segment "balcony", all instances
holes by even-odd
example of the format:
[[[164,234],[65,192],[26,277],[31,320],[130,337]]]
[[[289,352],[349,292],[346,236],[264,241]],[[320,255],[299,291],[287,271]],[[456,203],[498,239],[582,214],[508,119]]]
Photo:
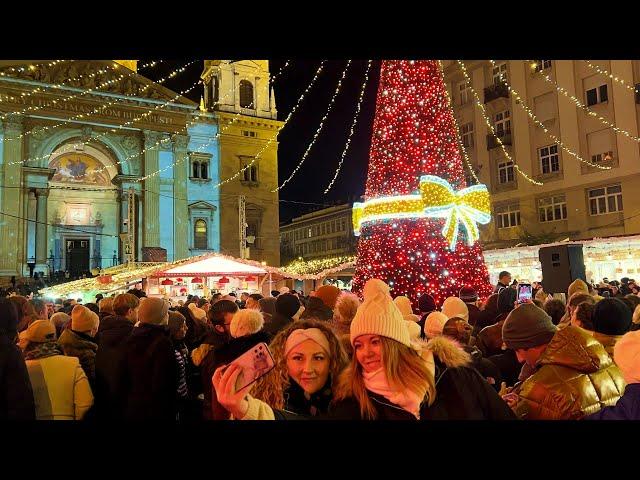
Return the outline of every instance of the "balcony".
[[[507,131],[498,131],[496,135],[490,134],[487,135],[487,150],[491,150],[500,146],[498,139],[499,138],[503,145],[507,145],[512,146],[512,138],[511,133],[508,129]]]
[[[488,87],[484,88],[484,102],[485,104],[491,101],[501,97],[505,98],[509,98],[509,90],[505,82],[500,82],[502,83],[495,84]]]

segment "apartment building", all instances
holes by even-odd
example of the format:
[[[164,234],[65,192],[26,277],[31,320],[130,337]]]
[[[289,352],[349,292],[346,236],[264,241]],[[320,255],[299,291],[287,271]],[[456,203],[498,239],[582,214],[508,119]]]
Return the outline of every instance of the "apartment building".
[[[501,248],[523,243],[544,243],[568,238],[575,240],[640,233],[640,212],[636,212],[640,199],[640,144],[638,140],[640,120],[640,95],[633,90],[640,88],[640,61],[632,60],[591,61],[575,60],[530,60],[488,61],[464,61],[469,81],[457,61],[443,61],[445,81],[449,90],[462,141],[468,154],[471,165],[480,181],[488,186],[492,199],[492,223],[481,228],[481,235],[485,248]],[[516,165],[531,179],[543,185],[536,185],[517,172]],[[468,184],[475,183],[471,171],[466,171]],[[485,115],[478,106],[474,91],[486,110]],[[525,108],[540,122],[533,121]],[[511,158],[505,154],[498,138]],[[487,124],[487,120],[493,127],[493,134]]]
[[[357,240],[353,233],[352,222],[352,211],[351,204],[344,204],[326,208],[294,218],[291,222],[280,226],[280,251],[281,261],[283,265],[296,258],[301,257],[307,260],[346,255],[355,255],[356,251]]]

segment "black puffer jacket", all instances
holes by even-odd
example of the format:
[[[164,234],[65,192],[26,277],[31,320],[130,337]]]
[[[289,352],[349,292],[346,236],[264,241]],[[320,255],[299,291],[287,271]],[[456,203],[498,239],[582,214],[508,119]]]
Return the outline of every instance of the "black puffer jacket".
[[[515,415],[497,393],[471,365],[469,355],[460,348],[451,340],[445,337],[436,337],[427,344],[427,348],[433,352],[435,364],[436,396],[434,403],[429,407],[425,401],[420,407],[420,420],[508,420],[515,419]],[[375,407],[378,420],[416,420],[413,415],[385,398],[372,392],[367,392]],[[330,409],[330,417],[334,419],[362,419],[358,402],[353,396],[334,403]]]
[[[218,403],[212,383],[212,378],[213,374],[218,367],[229,363],[257,344],[263,342],[269,344],[271,336],[262,330],[254,334],[233,339],[217,348],[210,350],[200,364],[200,370],[204,395],[203,412],[205,420],[220,420],[229,418],[229,413]]]
[[[483,356],[481,351],[477,347],[469,346],[464,346],[464,350],[471,356],[471,364],[487,381],[496,391],[499,391],[502,380],[502,376],[499,368],[492,362]]]
[[[117,394],[118,382],[124,368],[125,344],[134,329],[134,324],[123,316],[108,316],[99,324],[100,337],[95,359],[95,414],[102,420],[123,418],[124,398],[118,398]]]

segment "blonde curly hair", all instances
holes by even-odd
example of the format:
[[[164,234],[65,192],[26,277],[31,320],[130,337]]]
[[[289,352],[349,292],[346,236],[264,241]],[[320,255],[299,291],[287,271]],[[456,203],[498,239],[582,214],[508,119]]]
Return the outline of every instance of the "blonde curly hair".
[[[252,395],[256,398],[265,402],[274,409],[283,409],[285,405],[284,394],[290,385],[290,381],[285,354],[284,354],[286,342],[291,332],[297,329],[317,328],[322,331],[328,340],[330,348],[330,378],[335,381],[348,362],[348,358],[339,340],[327,323],[314,320],[300,320],[292,323],[279,332],[271,342],[269,348],[273,356],[275,364],[273,370],[259,380],[254,388]]]

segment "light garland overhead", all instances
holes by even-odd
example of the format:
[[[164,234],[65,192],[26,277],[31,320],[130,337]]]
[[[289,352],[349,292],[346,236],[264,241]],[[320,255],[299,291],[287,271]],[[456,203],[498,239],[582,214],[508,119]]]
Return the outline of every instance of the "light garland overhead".
[[[325,113],[321,120],[319,125],[311,141],[297,165],[289,177],[283,181],[281,185],[271,191],[272,193],[280,190],[293,178],[306,159],[324,126],[324,123],[332,109],[339,92],[341,91],[342,83],[350,66],[352,61],[348,60],[346,65],[338,82],[336,88]]]
[[[526,112],[533,122],[543,130],[547,136],[551,139],[566,152],[581,162],[595,168],[603,170],[610,170],[611,167],[596,164],[584,159],[580,155],[569,148],[555,135],[549,131],[543,123],[539,121],[539,120],[532,111],[526,104],[524,99],[515,91],[505,78],[501,74],[501,79],[515,99],[517,104]],[[490,60],[491,64],[495,66],[495,60]]]
[[[531,183],[540,186],[544,183],[534,179],[521,170],[519,166],[511,156],[506,149],[499,136],[496,135],[492,121],[488,116],[485,108],[478,94],[474,88],[470,85],[470,89],[475,99],[475,104],[480,110],[487,126],[500,146],[507,159],[512,162],[515,170],[524,178]],[[463,61],[459,60],[458,61],[467,82],[471,83],[471,81]]]
[[[211,188],[217,188],[237,178],[245,171],[249,168],[260,158],[262,154],[277,137],[278,135],[287,124],[302,102],[309,91],[313,86],[324,67],[326,60],[322,60],[315,74],[310,83],[298,99],[292,110],[285,119],[278,133],[270,138],[254,157],[251,162],[237,172],[232,176],[212,186]]]
[[[7,70],[19,73],[22,73],[28,70],[34,70],[39,67],[35,65],[30,65],[26,67],[9,67]],[[47,68],[54,66],[58,64],[70,61],[71,60],[56,60],[44,65]],[[1,76],[6,76],[5,72],[1,70],[0,75]]]
[[[332,179],[323,194],[327,194],[334,184],[339,174],[345,158],[346,152],[348,151],[351,141],[351,139],[354,133],[361,109],[361,107],[369,77],[369,71],[373,60],[369,60],[365,71],[363,83],[360,92],[355,112],[348,137],[344,148],[342,152],[338,166]]]
[[[278,72],[271,77],[269,81],[270,84],[273,84],[276,80],[289,65],[291,61],[292,60],[286,60],[285,64],[280,68]]]
[[[576,106],[584,111],[588,115],[595,118],[603,124],[609,127],[617,133],[621,134],[634,141],[640,143],[640,137],[636,136],[625,130],[618,127],[613,123],[609,121],[596,112],[591,109],[575,96],[571,94],[564,88],[559,85],[548,75],[538,71],[538,75],[545,79],[546,82],[552,84],[558,92],[573,101]]]
[[[455,192],[447,180],[433,175],[424,175],[420,177],[419,194],[382,197],[375,198],[362,203],[354,203],[352,213],[353,218],[354,234],[359,237],[362,227],[368,224],[383,221],[390,221],[398,219],[435,218],[445,218],[446,220],[442,233],[449,243],[450,250],[455,251],[460,222],[466,230],[468,246],[472,246],[479,238],[479,231],[476,223],[487,224],[490,220],[490,198],[485,185],[475,185]]]
[[[583,60],[587,65],[590,68],[620,84],[632,92],[636,93],[640,90],[633,85],[630,85],[625,82],[625,80],[614,75],[606,70],[602,69],[598,66],[593,64],[588,60]]]
[[[330,271],[342,266],[347,267],[352,266],[355,261],[355,256],[351,255],[352,256],[342,256],[319,259],[313,259],[309,260],[299,259],[293,261],[281,268],[282,271],[294,275],[317,275],[323,272]]]
[[[155,61],[151,61],[146,64],[141,65],[138,67],[138,71],[142,69],[148,68],[152,68],[164,62],[164,60],[153,60]]]
[[[452,116],[455,127],[455,131],[458,144],[459,148],[462,152],[465,163],[475,181],[478,183],[481,183],[480,179],[476,176],[475,170],[469,158],[465,147],[460,135],[460,127],[454,114]],[[448,90],[449,89],[445,89],[446,97],[450,108],[453,110],[453,103],[451,99]],[[442,61],[438,60],[439,65],[443,76],[443,83],[444,81],[444,77],[443,70]]]
[[[60,123],[53,125],[37,127],[12,138],[0,139],[0,143],[4,140],[17,140],[26,136],[51,130],[70,123],[74,120],[79,120],[99,112],[113,105],[127,101],[128,99],[115,98],[115,100],[107,102],[87,113],[75,115]],[[195,62],[195,60],[175,70],[165,77],[158,80],[155,84],[161,84],[180,73],[184,72],[187,67]],[[128,72],[115,79],[113,79],[100,85],[92,90],[96,91],[104,86],[120,80],[126,75],[136,75],[135,72]],[[81,94],[68,97],[60,101],[52,101],[53,104],[62,104],[91,92],[87,91]],[[22,162],[41,160],[47,157],[37,157],[23,160]],[[153,83],[143,87],[140,92],[143,93],[154,85]],[[93,138],[97,139],[103,137],[90,137],[87,141],[82,143],[85,145]],[[6,115],[18,115],[25,112],[12,112]],[[125,123],[114,128],[122,128],[131,122]],[[108,70],[99,70],[93,74],[104,73]],[[190,90],[183,92],[186,93],[196,87],[199,83],[195,83]],[[164,106],[173,101],[172,100],[164,104]],[[41,106],[40,108],[45,108],[45,106]],[[133,119],[131,123],[137,120]],[[156,106],[153,110],[157,110]],[[65,88],[63,86],[58,88]]]

